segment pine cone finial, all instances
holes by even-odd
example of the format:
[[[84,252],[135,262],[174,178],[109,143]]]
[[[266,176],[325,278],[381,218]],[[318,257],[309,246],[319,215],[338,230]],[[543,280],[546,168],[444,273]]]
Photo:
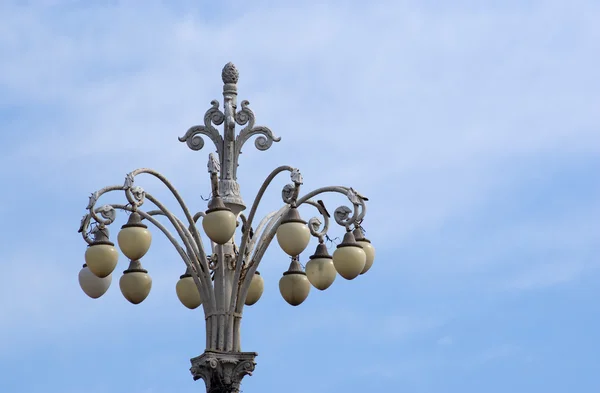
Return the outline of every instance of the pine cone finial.
[[[228,84],[237,84],[239,77],[239,73],[237,69],[233,63],[229,62],[224,67],[222,71],[222,77],[223,83]]]

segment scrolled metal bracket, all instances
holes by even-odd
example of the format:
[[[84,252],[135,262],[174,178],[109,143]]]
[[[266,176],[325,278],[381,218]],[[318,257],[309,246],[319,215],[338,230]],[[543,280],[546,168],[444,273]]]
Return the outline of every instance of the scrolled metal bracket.
[[[281,138],[274,135],[272,131],[267,127],[263,126],[255,126],[255,116],[253,112],[249,107],[250,103],[246,100],[241,101],[241,110],[235,114],[235,122],[241,126],[245,126],[239,133],[235,139],[235,147],[233,167],[233,177],[236,178],[236,174],[239,157],[242,148],[248,139],[255,135],[259,135],[256,139],[254,144],[257,149],[261,151],[269,150],[273,143],[281,141]]]
[[[201,150],[204,146],[204,141],[201,135],[204,135],[210,138],[214,143],[219,156],[222,156],[223,152],[223,139],[218,130],[213,125],[221,125],[225,119],[225,115],[219,108],[219,100],[211,100],[211,107],[206,112],[204,116],[204,125],[197,125],[188,129],[184,136],[177,138],[181,142],[185,142],[189,148],[195,151]]]
[[[299,193],[300,187],[303,183],[303,178],[298,168],[293,168],[290,174],[290,178],[293,183],[288,184],[283,187],[282,192],[282,198],[283,202],[290,205],[295,206]]]

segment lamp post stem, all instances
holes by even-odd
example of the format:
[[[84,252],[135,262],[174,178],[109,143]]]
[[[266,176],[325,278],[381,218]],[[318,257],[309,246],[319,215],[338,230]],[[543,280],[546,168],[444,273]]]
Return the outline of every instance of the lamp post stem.
[[[235,133],[237,100],[237,82],[240,74],[232,63],[227,63],[222,71],[224,106],[224,129],[221,161],[221,167],[219,187],[226,205],[237,215],[245,209],[245,205],[241,197],[236,174],[237,159],[236,158],[236,137]]]

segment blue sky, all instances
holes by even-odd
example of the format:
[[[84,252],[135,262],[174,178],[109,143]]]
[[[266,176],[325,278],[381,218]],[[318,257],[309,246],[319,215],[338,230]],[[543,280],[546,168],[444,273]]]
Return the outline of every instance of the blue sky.
[[[238,173],[243,195],[249,204],[265,176],[277,165],[288,164],[302,169],[306,190],[332,184],[351,185],[371,199],[364,226],[378,253],[370,273],[350,282],[339,278],[327,292],[313,291],[301,307],[288,307],[279,294],[277,282],[290,261],[274,244],[260,266],[266,287],[262,299],[243,314],[242,348],[259,353],[255,375],[243,380],[243,391],[302,393],[392,391],[417,393],[600,392],[600,319],[597,306],[600,295],[600,79],[597,72],[600,52],[600,5],[594,1],[408,1],[200,2],[188,1],[103,2],[39,1],[0,3],[0,161],[2,236],[0,261],[0,391],[32,393],[148,393],[204,391],[203,382],[192,382],[188,360],[204,351],[203,314],[180,306],[173,288],[184,267],[174,249],[157,232],[144,264],[153,278],[153,290],[144,303],[135,307],[122,298],[115,278],[109,292],[99,300],[87,299],[76,283],[86,247],[77,230],[90,193],[106,185],[122,184],[125,174],[138,167],[153,167],[171,179],[194,211],[203,210],[209,190],[206,162],[210,148],[195,153],[176,140],[192,125],[199,124],[212,99],[221,99],[221,67],[230,60],[240,69],[239,99],[248,99],[260,125],[267,125],[283,140],[264,153],[246,146]],[[285,175],[276,180],[259,210],[259,217],[279,207],[281,187],[289,181]],[[174,208],[176,202],[151,178],[138,183]],[[341,196],[323,197],[330,210],[345,202]],[[123,256],[116,273],[127,267]],[[303,257],[304,263],[315,245],[311,244]],[[118,195],[105,202],[123,202]],[[115,228],[126,222],[121,214]]]

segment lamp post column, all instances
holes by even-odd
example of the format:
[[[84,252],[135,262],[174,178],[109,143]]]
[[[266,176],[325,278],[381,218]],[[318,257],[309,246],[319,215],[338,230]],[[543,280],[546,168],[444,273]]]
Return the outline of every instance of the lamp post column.
[[[241,379],[246,375],[250,375],[254,369],[256,364],[254,360],[258,353],[253,352],[238,352],[239,348],[233,348],[234,335],[239,334],[229,325],[233,320],[229,314],[229,307],[233,293],[233,286],[236,257],[234,246],[235,238],[233,238],[224,244],[213,244],[213,258],[216,257],[216,266],[214,280],[214,290],[218,316],[216,349],[207,349],[201,356],[191,359],[191,372],[194,380],[203,379],[206,385],[207,393],[239,393]],[[236,173],[238,164],[237,159],[239,152],[236,148],[236,123],[243,125],[245,121],[236,121],[238,71],[232,63],[228,63],[222,70],[224,106],[223,115],[223,125],[224,130],[221,143],[218,150],[220,165],[218,187],[217,191],[223,202],[237,217],[246,207],[241,195]]]

